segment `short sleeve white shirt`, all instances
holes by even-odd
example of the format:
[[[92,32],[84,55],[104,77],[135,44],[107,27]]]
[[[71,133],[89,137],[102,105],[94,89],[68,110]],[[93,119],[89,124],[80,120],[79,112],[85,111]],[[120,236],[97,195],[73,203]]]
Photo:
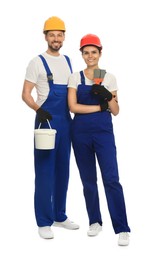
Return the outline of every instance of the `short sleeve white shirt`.
[[[104,77],[102,84],[103,85],[111,92],[113,91],[117,91],[118,90],[117,83],[115,76],[112,74],[107,72]],[[81,79],[80,72],[76,72],[72,74],[71,74],[69,78],[68,88],[69,87],[77,89],[79,84],[81,84]],[[93,85],[93,81],[88,79],[85,75],[84,73],[85,80],[85,84],[88,85]]]
[[[41,58],[38,56],[34,58],[29,62],[29,63],[26,70],[25,80],[29,81],[35,84],[36,89],[37,93],[37,99],[36,103],[40,106],[42,105],[47,98],[48,95],[50,90],[49,85],[47,79],[47,74],[42,62]],[[51,72],[53,75],[53,82],[56,84],[63,84],[67,85],[68,83],[68,79],[71,73],[71,72],[66,59],[63,55],[56,56],[52,56],[44,52],[42,55],[46,60]]]

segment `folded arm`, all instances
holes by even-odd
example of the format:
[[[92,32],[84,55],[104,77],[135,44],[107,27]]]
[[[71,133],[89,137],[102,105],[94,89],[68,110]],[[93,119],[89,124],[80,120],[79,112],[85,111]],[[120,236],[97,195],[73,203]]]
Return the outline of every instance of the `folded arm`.
[[[71,112],[76,114],[77,113],[83,114],[96,112],[101,111],[100,105],[88,105],[78,104],[77,101],[77,90],[74,88],[68,88],[68,102],[69,108]]]

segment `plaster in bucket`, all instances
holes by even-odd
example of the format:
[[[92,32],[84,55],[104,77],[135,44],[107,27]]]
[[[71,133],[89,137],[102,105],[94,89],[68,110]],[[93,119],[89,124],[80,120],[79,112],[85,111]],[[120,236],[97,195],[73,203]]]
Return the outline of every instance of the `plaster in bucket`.
[[[46,150],[50,149],[54,149],[55,147],[55,142],[56,132],[58,132],[54,129],[52,129],[50,124],[48,120],[47,120],[49,127],[49,129],[45,129],[47,128],[42,129],[40,128],[41,124],[40,122],[38,129],[36,129],[34,130],[35,144],[35,148],[38,149]]]

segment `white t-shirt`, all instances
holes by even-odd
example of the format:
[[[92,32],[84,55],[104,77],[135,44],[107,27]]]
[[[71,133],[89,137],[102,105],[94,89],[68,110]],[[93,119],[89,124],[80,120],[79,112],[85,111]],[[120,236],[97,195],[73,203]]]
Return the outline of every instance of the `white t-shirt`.
[[[50,90],[49,88],[49,84],[48,84],[46,71],[43,65],[41,58],[38,56],[34,58],[33,58],[28,65],[26,72],[25,79],[30,82],[35,83],[35,85],[37,92],[37,99],[36,103],[40,106],[42,105],[47,98],[48,95]],[[46,52],[41,55],[46,59],[46,60],[51,72],[53,75],[53,82],[56,84],[63,84],[67,85],[68,83],[68,79],[71,73],[71,72],[66,59],[63,55],[56,56],[52,56],[46,53]]]
[[[117,91],[118,89],[116,79],[114,75],[110,73],[107,72],[104,77],[102,84],[103,85],[111,92],[113,91]],[[80,72],[76,72],[72,74],[71,74],[69,78],[68,88],[69,87],[77,89],[79,84],[81,84],[81,79]],[[83,72],[85,79],[85,84],[88,85],[92,85],[94,84],[92,80],[90,80],[85,76],[84,72]]]

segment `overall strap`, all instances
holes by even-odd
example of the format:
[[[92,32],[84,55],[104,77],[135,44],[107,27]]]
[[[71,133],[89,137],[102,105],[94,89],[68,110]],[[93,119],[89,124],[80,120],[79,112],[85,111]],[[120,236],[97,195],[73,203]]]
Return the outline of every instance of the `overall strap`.
[[[72,74],[72,68],[70,60],[68,56],[66,55],[63,56],[66,58],[66,59],[70,69],[70,70]]]
[[[40,57],[42,61],[44,66],[47,73],[47,76],[48,82],[51,81],[53,81],[53,76],[47,63],[45,59],[42,55],[39,55],[39,57]]]
[[[80,71],[81,80],[81,84],[85,84],[85,78],[83,72],[84,71]]]

